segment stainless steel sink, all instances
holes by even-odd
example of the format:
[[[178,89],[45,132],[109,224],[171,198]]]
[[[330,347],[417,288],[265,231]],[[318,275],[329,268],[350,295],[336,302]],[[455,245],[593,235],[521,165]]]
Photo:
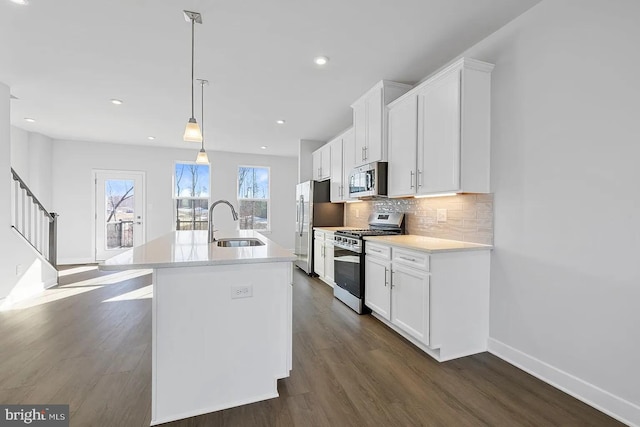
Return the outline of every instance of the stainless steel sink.
[[[239,247],[258,246],[262,246],[265,244],[258,239],[254,238],[225,238],[215,241],[217,242],[217,246],[222,247]]]

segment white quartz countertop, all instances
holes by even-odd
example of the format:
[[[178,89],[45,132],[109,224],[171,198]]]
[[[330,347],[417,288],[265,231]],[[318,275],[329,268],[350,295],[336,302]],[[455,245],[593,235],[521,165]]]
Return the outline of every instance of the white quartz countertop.
[[[377,243],[385,244],[393,246],[423,251],[431,253],[475,250],[491,250],[494,246],[454,240],[435,238],[416,235],[388,235],[386,236],[370,236],[364,237],[365,240]]]
[[[175,231],[109,259],[99,265],[100,270],[117,270],[178,267],[277,262],[290,262],[296,259],[295,255],[257,232],[250,230],[224,232],[220,231],[216,233],[216,239],[231,238],[256,238],[266,244],[262,246],[244,247],[220,247],[215,243],[209,244],[207,240],[207,231]]]
[[[314,230],[324,231],[327,232],[331,232],[349,230],[356,230],[360,228],[354,227],[340,226],[332,227],[328,227],[322,226],[320,227],[313,227]]]

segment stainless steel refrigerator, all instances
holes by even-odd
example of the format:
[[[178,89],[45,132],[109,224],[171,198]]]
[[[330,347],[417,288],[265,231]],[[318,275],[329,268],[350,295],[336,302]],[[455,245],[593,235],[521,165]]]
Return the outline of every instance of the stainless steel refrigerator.
[[[342,226],[344,219],[344,205],[340,203],[330,203],[330,181],[319,182],[315,181],[308,181],[296,185],[296,206],[295,253],[297,257],[295,264],[309,275],[313,275],[313,227],[326,226]]]

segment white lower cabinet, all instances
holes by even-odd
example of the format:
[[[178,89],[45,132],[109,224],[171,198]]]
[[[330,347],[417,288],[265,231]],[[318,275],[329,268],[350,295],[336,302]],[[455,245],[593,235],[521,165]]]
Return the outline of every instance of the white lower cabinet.
[[[391,264],[388,260],[378,259],[376,256],[365,256],[365,276],[366,280],[365,293],[365,305],[386,319],[390,321],[391,291],[391,287],[389,281],[389,273],[391,269]]]
[[[318,275],[321,280],[333,287],[335,283],[334,270],[334,248],[333,241],[334,235],[331,231],[314,230],[314,256],[313,254],[314,263],[313,272]]]
[[[425,344],[429,345],[429,273],[418,269],[404,266],[397,263],[393,265],[391,283],[392,287],[391,302],[391,321],[400,328]]]
[[[324,271],[324,280],[328,283],[332,285],[335,283],[334,270],[335,272],[334,263],[334,255],[333,234],[325,234],[324,251],[324,260],[325,264]]]
[[[313,266],[314,273],[323,278],[325,274],[325,252],[324,245],[325,233],[318,231],[314,231],[314,252],[313,256],[314,264],[314,268]]]
[[[437,360],[444,361],[482,352],[487,350],[489,318],[489,286],[490,250],[438,252],[432,253],[366,241],[365,247],[365,305],[373,311],[373,315]]]

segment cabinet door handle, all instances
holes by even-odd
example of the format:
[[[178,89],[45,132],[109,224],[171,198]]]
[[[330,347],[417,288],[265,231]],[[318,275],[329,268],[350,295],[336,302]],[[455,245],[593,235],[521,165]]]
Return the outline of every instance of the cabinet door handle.
[[[361,159],[364,160],[365,160],[365,156],[364,152],[365,148],[364,146],[362,147],[361,148]]]
[[[410,188],[414,188],[414,172],[412,171],[410,171]]]
[[[418,175],[418,181],[417,183],[418,187],[422,187],[422,171],[420,170],[419,169],[417,173]]]
[[[416,259],[414,258],[409,258],[400,256],[399,258],[407,261],[416,262]]]
[[[368,158],[368,147],[367,146],[363,147],[364,149],[364,155],[365,155],[364,159],[367,160]]]
[[[377,249],[371,248],[369,248],[370,251],[378,253],[381,253],[382,251]]]
[[[393,277],[393,276],[395,272],[396,271],[391,270],[391,282],[390,287],[393,288],[395,287],[395,281]]]
[[[384,285],[386,288],[388,284],[388,280],[387,276],[388,270],[385,266],[385,281]]]

